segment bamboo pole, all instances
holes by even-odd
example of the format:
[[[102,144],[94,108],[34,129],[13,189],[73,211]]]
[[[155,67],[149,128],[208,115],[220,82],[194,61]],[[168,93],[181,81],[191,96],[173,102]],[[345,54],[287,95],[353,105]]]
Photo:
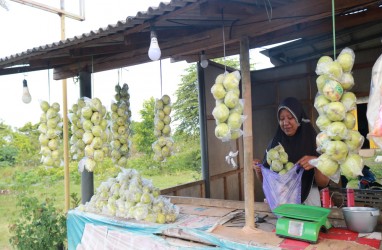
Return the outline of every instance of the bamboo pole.
[[[63,137],[64,159],[64,182],[65,204],[65,212],[67,212],[70,208],[70,197],[69,193],[70,193],[69,170],[69,155],[68,132],[67,99],[67,80],[63,78],[62,82],[63,114]],[[60,13],[61,25],[61,40],[65,40],[65,15],[61,14]],[[61,0],[61,8],[63,11],[64,7],[64,0]]]
[[[255,226],[254,215],[254,172],[252,168],[253,154],[253,147],[252,124],[252,113],[251,90],[250,68],[249,63],[249,42],[247,37],[243,37],[240,41],[240,66],[241,70],[242,92],[242,96],[244,100],[244,115],[246,118],[243,125],[244,135],[243,133],[244,163],[244,187],[245,209],[245,225],[249,227],[254,228]]]

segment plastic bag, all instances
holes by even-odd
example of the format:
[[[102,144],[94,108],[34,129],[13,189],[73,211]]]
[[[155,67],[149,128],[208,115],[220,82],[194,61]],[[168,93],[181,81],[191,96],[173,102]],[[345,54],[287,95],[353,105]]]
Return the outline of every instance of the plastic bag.
[[[294,204],[301,204],[301,178],[304,171],[297,163],[293,168],[286,173],[282,175],[272,171],[264,166],[261,166],[263,177],[263,190],[266,198],[271,210],[277,207],[278,205],[291,203]]]
[[[341,176],[339,164],[335,161],[330,158],[326,153],[322,154],[317,158],[309,160],[309,164],[310,164],[317,168],[323,174],[330,178],[333,182],[338,183],[339,183],[340,177]]]
[[[379,130],[382,126],[381,125],[381,116],[382,108],[381,110],[382,98],[382,73],[381,75],[382,67],[382,55],[380,55],[374,65],[372,69],[372,74],[370,90],[369,98],[366,115],[367,117],[369,128],[371,132],[367,136],[368,138],[373,140],[381,149],[382,147],[382,138],[380,134]]]

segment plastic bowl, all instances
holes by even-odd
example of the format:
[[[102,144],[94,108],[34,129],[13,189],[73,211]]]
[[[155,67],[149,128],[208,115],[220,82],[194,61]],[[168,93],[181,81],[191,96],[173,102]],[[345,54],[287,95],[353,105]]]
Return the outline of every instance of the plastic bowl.
[[[359,233],[369,233],[373,232],[377,224],[380,212],[378,208],[362,207],[343,207],[342,210],[346,224],[348,229]]]

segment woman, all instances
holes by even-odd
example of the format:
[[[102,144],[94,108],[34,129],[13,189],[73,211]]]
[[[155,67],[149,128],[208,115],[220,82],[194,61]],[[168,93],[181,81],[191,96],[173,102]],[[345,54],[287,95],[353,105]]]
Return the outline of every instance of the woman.
[[[308,162],[312,159],[317,158],[318,155],[316,149],[316,132],[305,113],[301,103],[296,99],[292,97],[288,97],[278,106],[277,117],[279,125],[275,135],[269,145],[267,151],[280,143],[284,148],[288,156],[289,161],[300,165],[304,170],[301,181],[301,199],[302,203],[308,205],[321,206],[318,187],[322,188],[327,186],[329,182],[329,178],[321,173],[319,170]],[[263,179],[259,162],[256,158],[254,161],[254,168],[258,177],[261,181]],[[269,168],[265,155],[262,162],[263,166]]]

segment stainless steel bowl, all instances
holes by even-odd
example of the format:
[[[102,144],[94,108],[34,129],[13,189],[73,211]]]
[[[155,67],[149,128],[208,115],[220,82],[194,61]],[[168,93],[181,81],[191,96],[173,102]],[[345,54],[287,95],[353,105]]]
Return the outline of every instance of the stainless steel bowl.
[[[380,212],[378,208],[362,207],[343,207],[342,210],[346,224],[348,228],[349,229],[356,232],[363,233],[369,233],[373,232],[377,224]]]

